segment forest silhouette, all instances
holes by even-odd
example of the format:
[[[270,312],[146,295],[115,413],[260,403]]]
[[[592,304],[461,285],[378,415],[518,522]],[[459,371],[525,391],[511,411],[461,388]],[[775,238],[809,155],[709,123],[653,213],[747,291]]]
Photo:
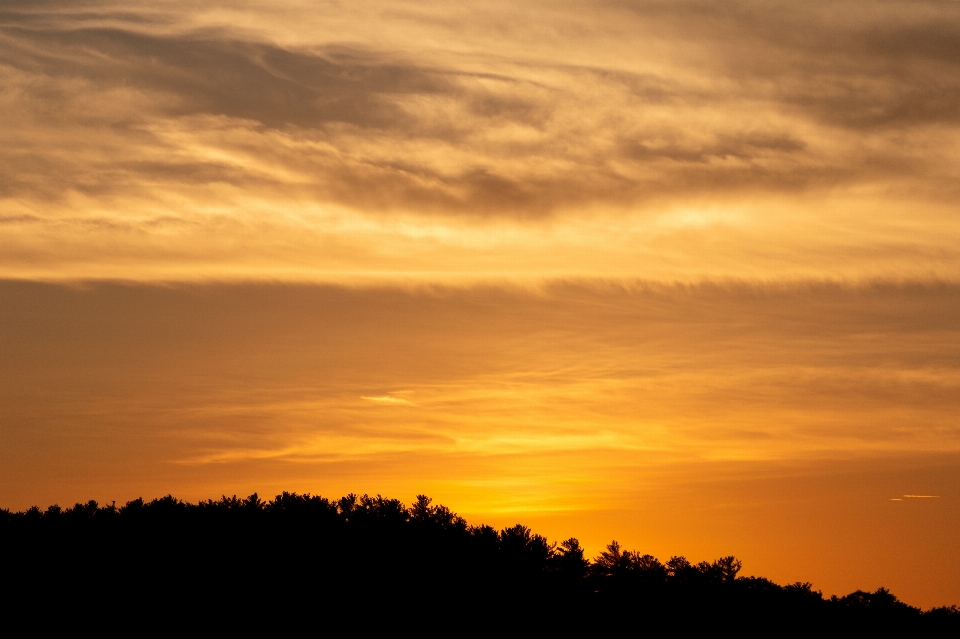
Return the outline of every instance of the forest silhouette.
[[[273,499],[227,497],[191,504],[169,496],[147,502],[139,498],[122,506],[89,503],[16,512],[0,509],[0,537],[5,557],[3,569],[5,617],[29,615],[40,624],[56,619],[99,619],[148,627],[228,629],[293,629],[315,624],[315,630],[381,628],[430,635],[480,631],[623,632],[633,634],[697,631],[754,633],[861,632],[952,633],[960,632],[960,610],[955,606],[921,610],[903,603],[886,589],[825,598],[807,582],[781,586],[765,578],[740,576],[741,561],[731,556],[697,564],[676,556],[663,563],[651,555],[625,550],[615,541],[591,561],[575,538],[555,544],[520,524],[500,530],[484,525],[471,525],[452,511],[422,495],[408,508],[400,500],[350,494],[337,500],[285,492]]]

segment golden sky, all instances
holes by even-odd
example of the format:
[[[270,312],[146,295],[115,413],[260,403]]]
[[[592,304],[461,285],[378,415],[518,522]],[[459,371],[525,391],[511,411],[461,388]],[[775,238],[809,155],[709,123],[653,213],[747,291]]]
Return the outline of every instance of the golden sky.
[[[960,602],[960,166],[960,3],[949,0],[497,2],[59,2],[21,0],[0,5],[0,507],[175,495],[191,499],[257,491],[378,492],[407,500],[424,491],[477,523],[527,523],[555,539],[575,535],[594,553],[611,539],[662,557],[740,555],[747,571],[783,581],[811,581],[828,594],[886,586],[910,603],[927,606]]]

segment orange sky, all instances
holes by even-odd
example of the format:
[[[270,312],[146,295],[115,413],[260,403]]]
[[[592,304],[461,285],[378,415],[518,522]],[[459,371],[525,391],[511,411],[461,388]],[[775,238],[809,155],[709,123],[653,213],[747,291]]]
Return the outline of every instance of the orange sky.
[[[960,223],[960,3],[944,0],[746,1],[472,2],[36,2],[0,7],[0,507],[175,495],[192,500],[253,491],[378,492],[408,500],[424,491],[477,523],[527,523],[554,539],[577,535],[593,553],[612,538],[645,552],[705,559],[737,553],[748,572],[783,581],[809,580],[829,594],[885,585],[913,605],[960,604]]]

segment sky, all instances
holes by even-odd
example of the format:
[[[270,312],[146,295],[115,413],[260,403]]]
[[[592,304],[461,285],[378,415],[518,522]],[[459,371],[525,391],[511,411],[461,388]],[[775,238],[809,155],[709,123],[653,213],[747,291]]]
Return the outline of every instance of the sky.
[[[555,541],[576,535],[593,554],[614,538],[629,549],[700,560],[736,553],[746,572],[785,582],[808,581],[828,595],[884,586],[914,606],[960,604],[960,186],[960,3],[949,0],[614,0],[593,2],[293,1],[134,2],[17,0],[0,6],[0,508],[174,496],[193,500],[256,492],[379,493],[407,501],[424,492],[476,523],[527,524]]]

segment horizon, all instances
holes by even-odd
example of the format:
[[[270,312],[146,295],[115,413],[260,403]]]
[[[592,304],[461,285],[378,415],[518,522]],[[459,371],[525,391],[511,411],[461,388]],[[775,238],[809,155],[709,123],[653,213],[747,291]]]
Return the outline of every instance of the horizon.
[[[72,528],[60,529],[61,536],[65,529],[75,534],[82,532],[84,523],[95,521],[103,514],[124,515],[159,509],[159,522],[171,514],[170,505],[189,510],[245,510],[252,504],[258,512],[270,514],[277,505],[280,513],[285,510],[295,517],[301,517],[301,533],[311,531],[324,532],[324,520],[311,519],[311,509],[290,509],[292,502],[302,506],[319,500],[322,508],[330,508],[342,518],[356,509],[383,508],[391,516],[395,516],[394,503],[401,509],[405,521],[409,522],[432,512],[438,523],[450,530],[462,526],[464,531],[472,536],[490,529],[502,540],[511,538],[515,534],[525,535],[550,556],[557,558],[572,550],[579,555],[585,566],[595,568],[622,553],[631,561],[650,559],[649,565],[655,569],[673,566],[691,566],[705,573],[722,565],[732,567],[731,579],[762,580],[770,582],[769,578],[743,570],[744,564],[733,555],[708,560],[695,558],[691,561],[683,555],[670,555],[666,561],[637,549],[627,548],[614,539],[591,554],[576,536],[561,540],[551,540],[520,522],[511,525],[493,526],[486,522],[470,522],[451,509],[422,494],[411,501],[409,506],[401,500],[380,495],[350,493],[339,498],[331,498],[318,495],[284,492],[263,500],[257,492],[242,498],[235,495],[193,502],[168,495],[151,499],[136,498],[118,506],[115,501],[108,505],[101,505],[94,499],[63,508],[56,503],[42,510],[36,506],[18,512],[0,508],[0,513],[7,516],[3,523],[29,527],[49,520],[72,523]],[[805,591],[817,594],[824,600],[846,599],[871,592],[859,590],[851,593],[823,593],[808,582],[797,581],[792,583],[771,583],[781,588],[802,587]],[[239,534],[249,522],[234,520],[232,525]],[[896,594],[881,586],[876,592],[893,594],[893,601],[898,601]],[[957,613],[956,604],[931,608],[947,608]],[[192,526],[203,526],[202,519],[192,522]],[[388,523],[381,533],[393,530]],[[934,496],[912,496],[905,497],[928,498]],[[69,541],[69,536],[63,536],[62,541]],[[632,569],[642,568],[634,563]]]

